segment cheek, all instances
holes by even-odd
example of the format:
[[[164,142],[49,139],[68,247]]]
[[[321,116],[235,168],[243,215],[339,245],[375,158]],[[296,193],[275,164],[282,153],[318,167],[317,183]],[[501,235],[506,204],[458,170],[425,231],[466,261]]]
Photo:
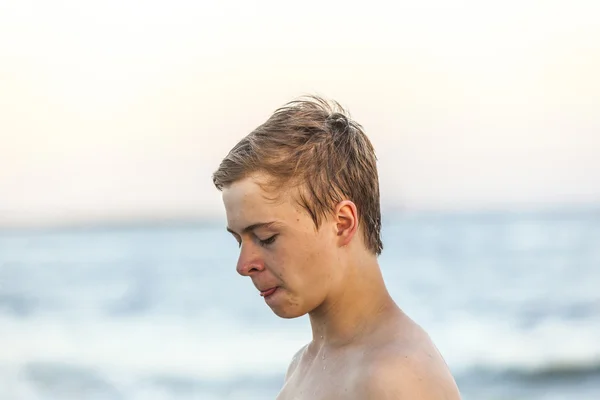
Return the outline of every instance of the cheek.
[[[266,258],[265,262],[267,267],[271,272],[274,275],[292,288],[303,284],[311,274],[316,259],[310,251],[311,249],[304,246],[297,245],[298,240],[278,247],[276,251]]]
[[[307,232],[293,238],[291,238],[284,243],[264,261],[273,274],[291,286],[318,285],[324,280],[331,276],[331,268],[335,266],[335,261],[333,257],[333,246],[329,241],[332,239],[322,234],[315,235],[313,232]]]
[[[311,281],[308,283],[319,285],[326,282],[330,275],[331,268],[335,266],[334,260],[331,257],[331,248],[325,241],[321,241],[317,239],[311,245],[303,254],[301,259],[302,267],[306,276]]]

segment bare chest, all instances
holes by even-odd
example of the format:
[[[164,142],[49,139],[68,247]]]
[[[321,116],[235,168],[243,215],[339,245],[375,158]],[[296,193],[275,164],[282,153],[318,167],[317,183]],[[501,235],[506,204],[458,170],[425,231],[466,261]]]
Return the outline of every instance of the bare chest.
[[[354,378],[358,372],[359,366],[342,358],[335,358],[325,359],[317,358],[317,359],[301,362],[285,383],[276,400],[320,400],[343,399],[352,399],[353,397],[355,382]]]

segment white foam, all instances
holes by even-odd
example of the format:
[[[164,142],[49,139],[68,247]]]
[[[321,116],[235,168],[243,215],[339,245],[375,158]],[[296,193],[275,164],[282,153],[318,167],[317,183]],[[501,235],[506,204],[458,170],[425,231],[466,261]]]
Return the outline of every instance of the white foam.
[[[0,319],[0,335],[6,345],[1,351],[0,363],[5,366],[20,367],[33,362],[62,362],[98,368],[105,371],[127,371],[139,374],[178,374],[206,379],[225,379],[258,371],[262,374],[279,373],[285,370],[295,352],[309,339],[308,332],[283,331],[260,331],[255,328],[244,328],[232,321],[202,320],[189,321],[165,318],[137,318],[78,321],[61,321],[49,318],[38,318],[34,320],[4,318]]]
[[[108,371],[116,370],[143,375],[165,374],[214,379],[226,379],[259,371],[261,375],[282,373],[296,351],[310,339],[310,329],[285,329],[285,321],[275,330],[265,330],[258,327],[245,327],[230,320],[218,319],[214,316],[205,319],[191,320],[164,317],[132,317],[121,319],[60,320],[52,317],[41,317],[34,319],[18,319],[0,316],[0,336],[4,342],[0,353],[0,365],[4,367],[19,368],[29,363],[44,362],[63,362]],[[497,369],[535,369],[550,365],[585,365],[600,362],[600,321],[570,321],[549,319],[528,330],[518,329],[503,320],[476,319],[466,314],[455,314],[452,320],[425,326],[451,367],[457,371],[479,366]]]
[[[500,370],[514,369],[519,370],[538,370],[553,365],[571,366],[576,365],[597,365],[600,361],[600,321],[569,321],[554,319],[548,319],[529,329],[517,328],[508,321],[489,319],[476,319],[467,315],[456,315],[454,319],[446,324],[441,324],[431,330],[431,335],[448,363],[457,371],[478,367]]]

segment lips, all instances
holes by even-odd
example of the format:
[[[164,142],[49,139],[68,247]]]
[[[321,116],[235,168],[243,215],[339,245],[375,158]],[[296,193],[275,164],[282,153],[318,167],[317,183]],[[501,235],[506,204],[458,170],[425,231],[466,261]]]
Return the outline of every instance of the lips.
[[[260,291],[260,295],[263,297],[267,297],[273,294],[277,289],[277,287],[272,287],[272,288],[262,291]]]

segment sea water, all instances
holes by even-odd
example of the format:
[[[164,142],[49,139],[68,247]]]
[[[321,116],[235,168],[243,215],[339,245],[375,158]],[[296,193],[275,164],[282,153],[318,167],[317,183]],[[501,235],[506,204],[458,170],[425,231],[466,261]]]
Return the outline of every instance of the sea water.
[[[30,230],[5,230],[0,232],[0,400],[98,399],[107,400],[200,399],[273,399],[282,385],[283,374],[294,353],[311,338],[307,317],[284,321],[273,314],[247,278],[236,275],[237,243],[225,230],[224,221],[182,225]],[[396,216],[384,214],[383,239],[385,247],[379,261],[391,294],[402,308],[428,331],[453,371],[465,400],[567,399],[600,400],[600,211],[589,210],[536,213],[422,214]]]

